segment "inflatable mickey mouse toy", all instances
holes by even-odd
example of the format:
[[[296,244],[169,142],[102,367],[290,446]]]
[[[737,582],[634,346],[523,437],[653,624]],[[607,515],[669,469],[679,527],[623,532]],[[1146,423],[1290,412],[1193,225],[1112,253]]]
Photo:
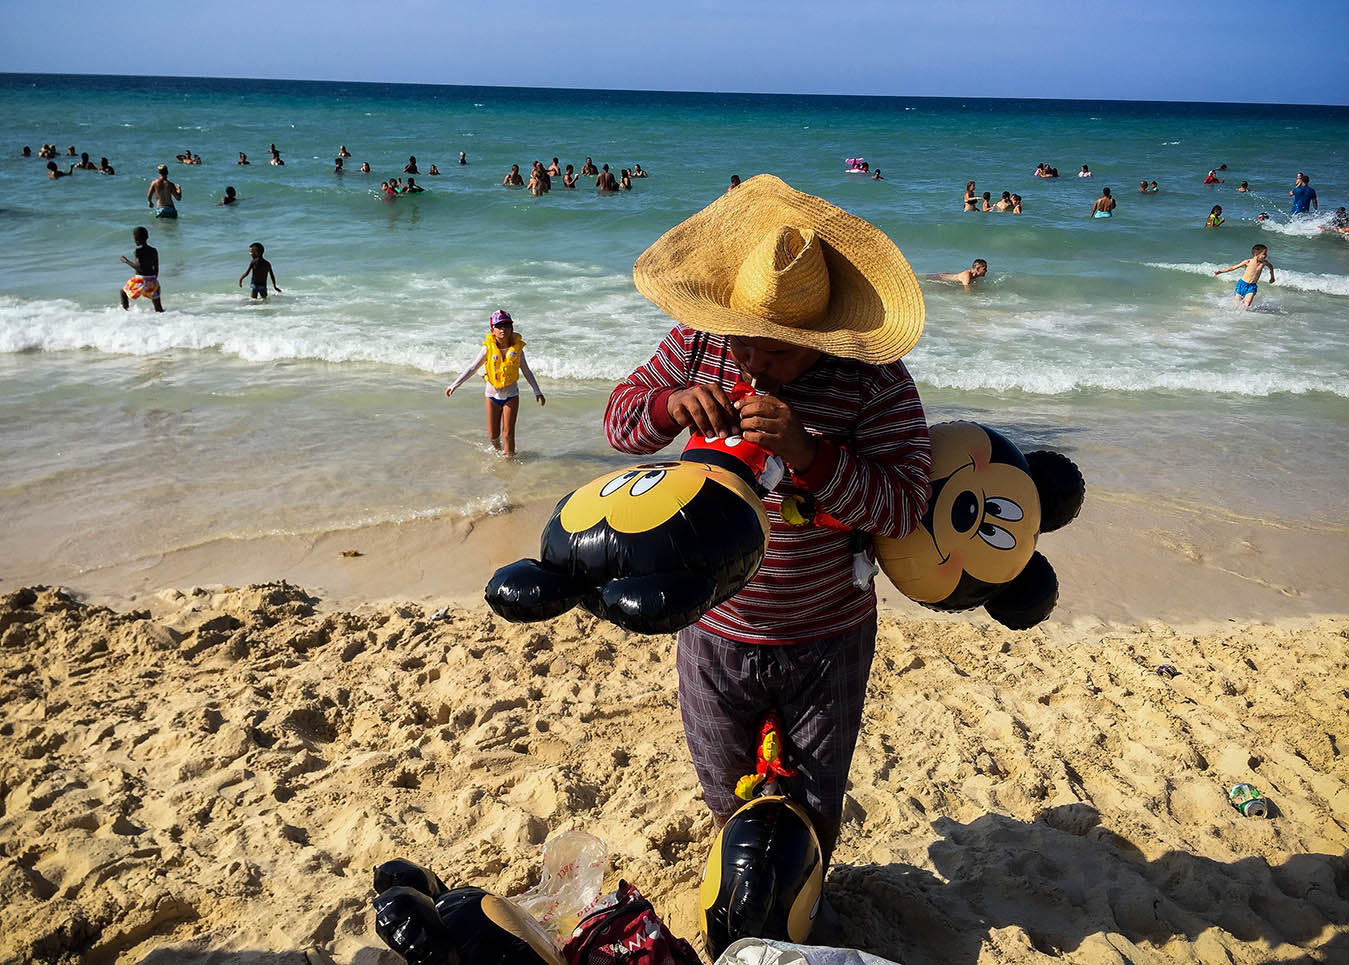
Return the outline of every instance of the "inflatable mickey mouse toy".
[[[540,559],[523,559],[495,571],[484,597],[495,612],[516,623],[550,619],[578,605],[628,630],[649,634],[675,631],[696,622],[707,610],[739,592],[757,572],[766,550],[770,524],[761,499],[786,473],[781,460],[738,436],[723,438],[693,436],[678,462],[647,463],[601,476],[565,496],[556,507],[541,536]],[[735,400],[755,392],[747,383],[737,383],[730,395]]]
[[[693,436],[679,462],[647,463],[601,476],[562,498],[542,534],[540,559],[521,560],[497,570],[486,589],[486,600],[496,613],[517,623],[550,619],[578,605],[626,629],[641,633],[672,632],[698,621],[707,610],[739,592],[756,573],[766,549],[770,525],[760,497],[782,480],[781,461],[735,435],[725,440]],[[901,539],[875,538],[874,553],[881,570],[903,594],[927,607],[952,611],[984,606],[992,617],[1012,629],[1027,629],[1046,618],[1057,602],[1058,581],[1051,565],[1036,549],[1037,535],[1062,527],[1077,517],[1086,488],[1074,462],[1049,450],[1024,454],[1001,433],[971,421],[932,425],[932,494],[922,525]],[[788,525],[845,527],[797,495],[782,501],[782,518]],[[867,534],[857,533],[857,580],[864,586],[874,569],[860,552]],[[755,391],[739,382],[732,392],[733,399]]]
[[[1063,527],[1077,516],[1084,500],[1085,484],[1077,466],[1063,454],[1047,451],[1022,452],[1002,434],[974,422],[952,422],[929,427],[932,450],[931,497],[921,525],[901,539],[876,538],[875,555],[884,574],[910,599],[935,609],[956,611],[983,606],[994,619],[1013,629],[1027,629],[1046,618],[1057,602],[1058,582],[1051,564],[1036,548],[1038,534]]]

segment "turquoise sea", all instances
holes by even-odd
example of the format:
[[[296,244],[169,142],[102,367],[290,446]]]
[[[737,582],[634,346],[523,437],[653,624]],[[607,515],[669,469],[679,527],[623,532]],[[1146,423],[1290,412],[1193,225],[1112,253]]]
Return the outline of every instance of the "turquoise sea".
[[[1349,443],[1349,237],[1319,229],[1349,196],[1349,108],[1167,103],[745,95],[0,74],[0,516],[6,560],[94,567],[225,536],[314,532],[426,516],[476,516],[560,493],[626,458],[607,450],[599,421],[610,386],[650,354],[670,322],[634,291],[631,264],[657,236],[724,192],[729,176],[770,172],[873,221],[893,238],[919,273],[959,270],[983,256],[991,271],[973,292],[926,281],[927,333],[908,358],[933,422],[970,416],[1074,456],[1097,492],[1132,492],[1226,514],[1343,523]],[[477,391],[444,398],[443,387],[473,357],[493,308],[512,311],[549,404],[521,408],[520,458],[509,463],[489,455]],[[590,185],[537,198],[499,186],[509,165],[553,158],[649,170],[630,193],[599,197]],[[161,256],[165,314],[117,306],[134,226],[145,224]],[[1211,273],[1247,256],[1254,242],[1269,244],[1278,282],[1262,283],[1253,313],[1232,310],[1233,275]],[[109,158],[118,173],[46,180],[44,161],[19,155],[46,142]],[[236,284],[254,240],[265,243],[283,293],[255,305]],[[152,220],[143,197],[159,162],[184,189],[177,223]],[[960,198],[969,179],[982,191],[1021,193],[1024,214],[962,214]],[[415,154],[426,193],[385,203],[374,190]],[[1291,219],[1287,192],[1302,169],[1321,199],[1318,217]],[[1086,213],[1103,185],[1120,198],[1114,219],[1092,223]],[[863,155],[886,180],[844,174],[843,158]],[[1202,227],[1212,205],[1222,204],[1227,223],[1213,231]],[[1226,163],[1226,184],[1202,186],[1205,172]],[[1031,177],[1041,160],[1061,170],[1057,181]],[[230,184],[243,200],[233,209],[214,205]],[[332,173],[340,144],[351,150],[347,174]],[[1139,180],[1158,180],[1159,194],[1138,195]],[[186,149],[202,156],[200,167],[174,161]],[[272,142],[287,164],[266,164]]]

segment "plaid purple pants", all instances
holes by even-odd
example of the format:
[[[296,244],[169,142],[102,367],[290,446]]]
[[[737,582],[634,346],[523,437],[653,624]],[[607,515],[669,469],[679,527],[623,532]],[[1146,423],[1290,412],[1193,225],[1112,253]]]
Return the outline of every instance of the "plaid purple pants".
[[[799,768],[798,776],[783,781],[786,794],[836,826],[841,817],[847,779],[860,726],[869,673],[874,653],[877,624],[874,617],[849,632],[809,643],[787,646],[743,644],[708,632],[694,625],[678,632],[679,703],[688,747],[710,811],[727,818],[743,803],[733,793],[738,778],[755,771],[760,724],[768,711],[777,709],[785,731],[788,764]]]

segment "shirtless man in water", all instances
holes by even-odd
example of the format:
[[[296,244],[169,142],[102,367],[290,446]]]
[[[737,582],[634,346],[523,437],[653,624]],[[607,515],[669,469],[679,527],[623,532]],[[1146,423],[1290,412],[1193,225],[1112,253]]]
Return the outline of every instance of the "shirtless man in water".
[[[176,219],[178,215],[174,202],[182,198],[181,187],[169,180],[167,166],[160,164],[158,168],[158,177],[151,182],[146,197],[147,205],[153,208],[156,218]]]
[[[928,279],[946,282],[959,282],[967,292],[972,289],[973,282],[987,274],[987,261],[980,258],[973,261],[970,268],[960,272],[950,273],[937,273],[925,275]]]

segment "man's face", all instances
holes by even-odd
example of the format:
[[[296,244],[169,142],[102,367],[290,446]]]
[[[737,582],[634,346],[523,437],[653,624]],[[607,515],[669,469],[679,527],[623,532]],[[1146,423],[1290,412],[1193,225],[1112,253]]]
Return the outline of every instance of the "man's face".
[[[747,381],[752,379],[759,389],[772,392],[795,380],[814,364],[822,355],[819,351],[768,338],[730,336],[727,341],[731,352]]]

